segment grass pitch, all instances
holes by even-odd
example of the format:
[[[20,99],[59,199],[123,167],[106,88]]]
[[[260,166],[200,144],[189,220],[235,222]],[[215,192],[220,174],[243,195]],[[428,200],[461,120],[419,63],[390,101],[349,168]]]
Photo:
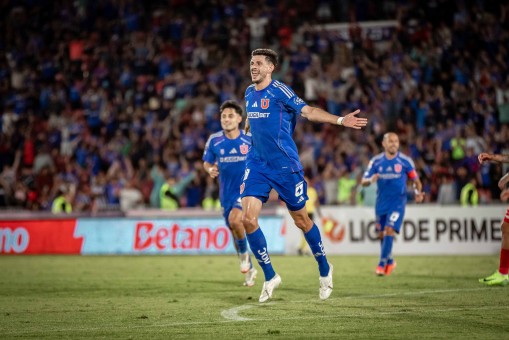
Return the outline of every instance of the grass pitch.
[[[22,338],[43,339],[65,338],[146,339],[173,339],[186,338],[207,339],[276,338],[280,339],[359,338],[405,339],[412,338],[479,338],[494,339],[507,338],[509,331],[509,287],[485,287],[477,282],[478,278],[489,274],[497,268],[498,258],[494,256],[400,257],[394,274],[388,277],[377,277],[373,274],[378,259],[371,256],[345,256],[328,258],[334,265],[334,291],[329,300],[321,302],[318,297],[318,272],[314,259],[309,257],[273,256],[272,262],[284,281],[270,304],[258,304],[263,278],[260,268],[256,286],[249,288],[242,286],[243,277],[238,270],[238,262],[236,256],[141,256],[137,257],[63,256],[1,256],[0,264],[0,339]]]

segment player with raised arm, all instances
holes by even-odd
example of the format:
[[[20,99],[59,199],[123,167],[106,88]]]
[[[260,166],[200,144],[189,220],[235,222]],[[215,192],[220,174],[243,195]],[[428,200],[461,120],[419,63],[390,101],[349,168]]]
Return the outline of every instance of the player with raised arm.
[[[203,156],[203,166],[206,172],[213,178],[219,177],[220,189],[219,196],[226,224],[232,231],[240,259],[240,271],[246,275],[244,285],[253,286],[257,271],[253,266],[248,252],[244,226],[241,219],[242,211],[239,190],[245,166],[245,162],[251,143],[251,135],[245,133],[239,129],[242,119],[242,107],[234,101],[225,101],[220,108],[220,118],[222,130],[211,135],[206,144]]]
[[[419,204],[424,198],[424,193],[422,193],[422,185],[415,169],[414,163],[411,158],[399,152],[399,138],[395,133],[389,132],[384,135],[382,143],[385,152],[379,154],[372,158],[364,174],[361,184],[368,187],[371,183],[377,182],[377,194],[375,207],[376,221],[376,226],[381,241],[381,253],[379,263],[375,271],[376,275],[382,276],[391,274],[396,265],[392,255],[393,241],[396,233],[399,233],[403,221],[407,199],[406,189],[408,179],[414,180],[415,200]]]
[[[272,74],[276,67],[278,56],[275,51],[268,49],[257,49],[252,51],[250,63],[251,84],[245,91],[246,110],[253,141],[246,163],[246,168],[241,189],[243,220],[249,244],[264,273],[265,279],[259,301],[264,302],[272,298],[274,290],[282,283],[281,278],[273,269],[265,237],[258,224],[259,215],[263,204],[268,200],[270,190],[274,189],[285,203],[297,227],[302,230],[316,260],[319,268],[319,297],[324,300],[330,296],[333,288],[333,267],[328,263],[319,230],[309,217],[305,207],[307,196],[307,184],[304,179],[303,169],[299,159],[296,145],[292,138],[298,115],[301,115],[311,121],[341,125],[359,130],[367,124],[367,118],[357,118],[358,110],[343,117],[337,117],[319,108],[309,106],[293,92],[291,88],[282,82],[272,79]]]
[[[492,274],[484,278],[479,279],[479,282],[491,286],[504,286],[509,284],[509,209],[508,207],[501,226],[502,232],[501,250],[500,252],[499,269]],[[479,162],[482,164],[489,161],[499,163],[509,163],[509,155],[482,153],[478,157]],[[509,189],[507,185],[509,182],[509,172],[499,180],[498,185],[501,190],[500,199],[505,202],[509,199]]]

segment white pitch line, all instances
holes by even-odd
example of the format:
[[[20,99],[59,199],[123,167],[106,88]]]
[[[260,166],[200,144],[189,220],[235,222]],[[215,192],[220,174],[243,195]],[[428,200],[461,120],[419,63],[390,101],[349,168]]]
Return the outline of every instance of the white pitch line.
[[[380,298],[398,296],[406,296],[419,295],[432,294],[453,293],[471,291],[477,291],[487,289],[485,288],[474,288],[470,289],[452,289],[436,290],[432,290],[409,292],[402,292],[382,294],[372,295],[358,295],[348,296],[333,298],[328,299],[328,301],[335,301],[347,299],[361,299]],[[221,311],[221,316],[227,320],[234,321],[258,321],[263,319],[245,318],[237,314],[244,310],[257,306],[268,305],[266,304],[262,304],[256,305],[250,304],[246,304]],[[293,304],[300,303],[311,303],[309,302],[324,303],[321,301],[300,300],[302,301],[289,301]],[[271,302],[272,305],[276,302]]]
[[[221,316],[227,320],[230,321],[252,321],[256,319],[254,319],[239,316],[238,313],[241,311],[253,308],[254,307],[261,307],[276,304],[273,302],[267,302],[269,303],[257,304],[247,304],[236,307],[235,307],[221,311]]]
[[[253,319],[239,316],[238,313],[245,310],[252,308],[256,306],[249,304],[245,304],[247,305],[243,305],[225,310],[222,311],[221,314],[222,317],[228,320],[237,321],[249,321]]]

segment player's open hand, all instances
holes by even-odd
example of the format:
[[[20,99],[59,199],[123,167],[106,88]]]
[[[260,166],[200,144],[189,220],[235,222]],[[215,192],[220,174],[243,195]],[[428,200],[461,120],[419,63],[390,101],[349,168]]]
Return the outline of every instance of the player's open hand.
[[[367,118],[363,118],[357,117],[355,116],[360,113],[360,109],[350,113],[343,117],[342,125],[346,127],[349,127],[355,129],[360,129],[365,126],[366,126],[368,122]]]

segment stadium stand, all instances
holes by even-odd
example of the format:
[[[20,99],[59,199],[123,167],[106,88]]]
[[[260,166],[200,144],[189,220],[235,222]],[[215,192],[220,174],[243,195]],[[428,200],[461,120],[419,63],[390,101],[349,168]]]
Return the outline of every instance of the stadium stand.
[[[53,199],[63,192],[71,194],[73,212],[118,211],[140,206],[158,207],[158,192],[167,177],[182,179],[196,173],[180,198],[180,207],[198,207],[214,185],[199,166],[206,136],[219,130],[218,105],[226,99],[243,100],[244,90],[249,83],[248,64],[251,48],[266,46],[281,52],[281,66],[276,76],[292,86],[303,99],[339,115],[359,107],[370,122],[367,130],[360,132],[309,124],[297,124],[296,139],[307,174],[312,176],[322,204],[338,204],[342,182],[358,181],[371,156],[379,152],[382,133],[391,130],[399,134],[403,151],[414,159],[429,203],[458,204],[462,188],[476,176],[480,205],[498,200],[497,181],[508,168],[478,164],[476,157],[481,150],[509,154],[509,5],[494,1],[302,1],[186,1],[178,0],[142,2],[133,0],[63,1],[1,1],[0,6],[0,203],[1,209],[51,211]],[[395,25],[380,28],[381,36],[365,27],[365,21],[393,20]],[[373,192],[365,192],[357,191],[343,204],[363,204]],[[347,23],[346,35],[337,35],[333,28],[335,23]]]

